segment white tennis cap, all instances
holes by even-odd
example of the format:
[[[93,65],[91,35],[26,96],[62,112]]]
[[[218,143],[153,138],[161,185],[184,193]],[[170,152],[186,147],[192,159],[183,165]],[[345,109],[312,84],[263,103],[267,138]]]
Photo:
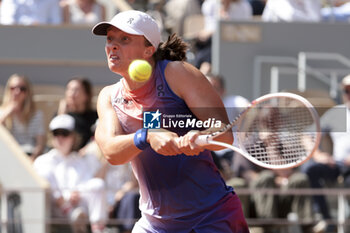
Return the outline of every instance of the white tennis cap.
[[[113,26],[127,33],[135,35],[142,35],[157,49],[161,39],[161,36],[159,28],[155,20],[149,15],[143,12],[134,10],[127,10],[129,11],[124,11],[114,16],[110,22],[101,22],[95,25],[92,30],[93,34],[98,35],[107,35],[107,27]]]
[[[345,76],[342,80],[342,85],[345,86],[349,86],[350,84],[350,75]]]
[[[51,121],[49,125],[49,129],[52,131],[59,129],[64,129],[69,131],[73,131],[75,127],[75,119],[71,116],[67,114],[62,114],[54,117]]]

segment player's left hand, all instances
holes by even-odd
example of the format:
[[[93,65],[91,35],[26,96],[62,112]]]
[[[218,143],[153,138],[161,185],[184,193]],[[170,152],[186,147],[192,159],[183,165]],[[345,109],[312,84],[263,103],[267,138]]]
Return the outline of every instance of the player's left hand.
[[[193,131],[190,131],[186,134],[178,139],[178,146],[181,151],[186,155],[191,156],[197,155],[201,152],[204,151],[204,148],[200,146],[199,146],[195,143],[195,139],[201,134],[200,131],[196,130],[191,130]]]

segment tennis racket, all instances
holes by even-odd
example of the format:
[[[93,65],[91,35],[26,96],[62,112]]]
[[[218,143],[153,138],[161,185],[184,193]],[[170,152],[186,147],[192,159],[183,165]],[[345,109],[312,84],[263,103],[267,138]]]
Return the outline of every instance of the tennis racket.
[[[298,95],[290,93],[274,93],[262,96],[253,101],[230,123],[220,130],[207,135],[202,135],[198,136],[195,142],[198,145],[217,145],[225,147],[239,153],[252,162],[262,167],[270,169],[281,169],[292,168],[300,165],[309,159],[318,146],[321,138],[320,129],[319,117],[315,109],[309,101]],[[218,136],[232,130],[233,127],[237,127],[235,138],[235,146],[214,140]]]

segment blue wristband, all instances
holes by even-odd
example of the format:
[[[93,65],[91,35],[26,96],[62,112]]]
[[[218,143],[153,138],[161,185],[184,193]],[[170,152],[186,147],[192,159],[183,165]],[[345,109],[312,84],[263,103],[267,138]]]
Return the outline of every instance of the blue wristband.
[[[147,141],[147,137],[148,129],[143,128],[136,131],[134,137],[134,143],[137,148],[141,150],[144,150],[150,146],[150,145]]]

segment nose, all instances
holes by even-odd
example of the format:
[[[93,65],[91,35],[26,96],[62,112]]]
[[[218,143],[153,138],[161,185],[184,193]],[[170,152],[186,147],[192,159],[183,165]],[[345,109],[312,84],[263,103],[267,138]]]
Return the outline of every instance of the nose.
[[[14,94],[17,95],[21,93],[21,90],[19,88],[15,88],[13,91]]]
[[[113,43],[112,48],[114,51],[118,49],[120,47],[118,45],[114,44]]]
[[[116,43],[108,42],[110,43],[106,43],[106,49],[112,50],[116,51],[115,50],[119,49],[119,45]]]

